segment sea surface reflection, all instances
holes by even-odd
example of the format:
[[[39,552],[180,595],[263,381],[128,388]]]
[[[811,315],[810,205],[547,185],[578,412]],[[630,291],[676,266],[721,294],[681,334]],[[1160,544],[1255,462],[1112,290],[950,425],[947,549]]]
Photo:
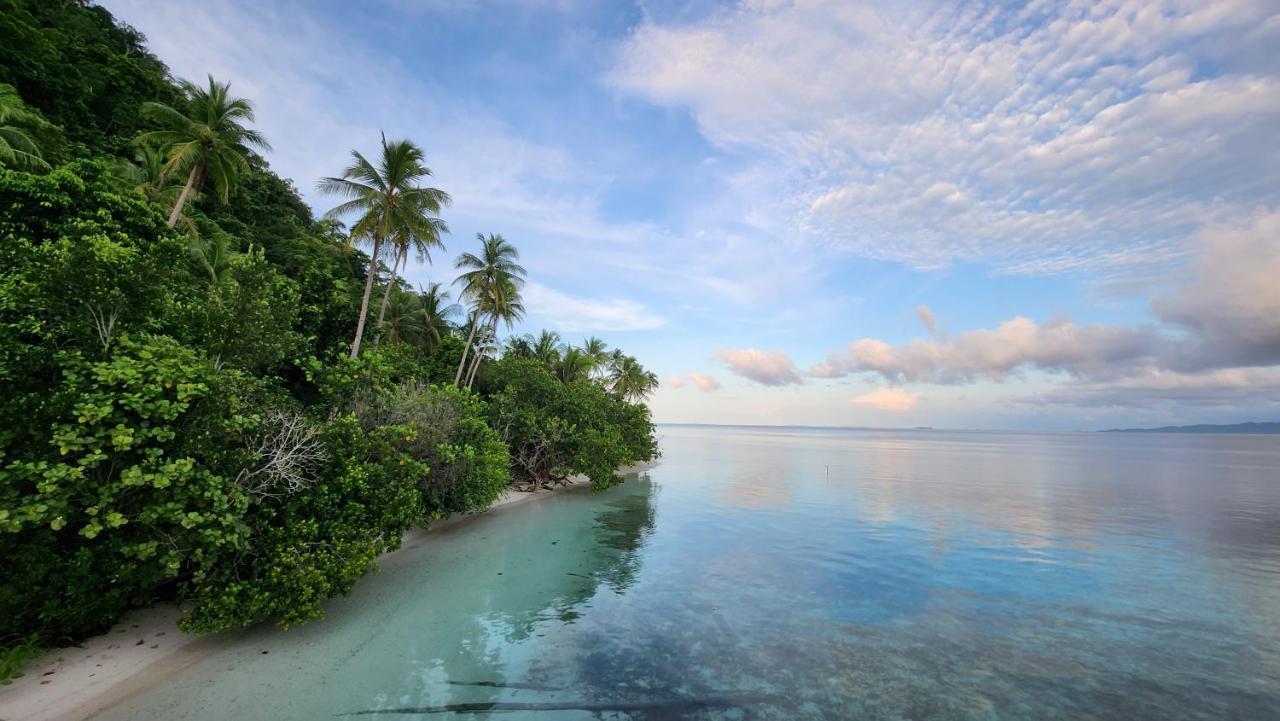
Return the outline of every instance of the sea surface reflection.
[[[327,620],[291,630],[256,629],[182,670],[175,670],[101,715],[102,719],[528,718],[559,719],[1280,719],[1280,439],[1250,436],[946,433],[724,428],[663,426],[663,462],[639,478],[602,494],[571,492],[448,528],[386,559],[383,570],[332,606]]]

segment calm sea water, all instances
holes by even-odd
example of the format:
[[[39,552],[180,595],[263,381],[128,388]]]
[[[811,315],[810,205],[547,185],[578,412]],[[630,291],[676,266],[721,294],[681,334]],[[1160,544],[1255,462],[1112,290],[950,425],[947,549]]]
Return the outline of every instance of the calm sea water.
[[[121,719],[499,718],[504,719],[1159,719],[1280,719],[1280,438],[1237,436],[952,433],[663,427],[663,463],[642,477],[603,494],[575,492],[488,514],[394,555],[349,598],[335,601],[326,620],[284,632],[263,628],[152,685],[99,717]]]

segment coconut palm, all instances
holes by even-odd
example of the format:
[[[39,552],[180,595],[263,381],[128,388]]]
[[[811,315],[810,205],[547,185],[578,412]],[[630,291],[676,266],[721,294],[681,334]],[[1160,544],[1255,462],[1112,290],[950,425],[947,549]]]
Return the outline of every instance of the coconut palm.
[[[593,358],[581,349],[574,347],[569,347],[564,350],[554,370],[558,378],[566,385],[578,381],[587,380],[594,365]]]
[[[533,357],[532,345],[533,343],[533,338],[530,334],[525,334],[520,336],[513,336],[509,337],[504,345],[503,352],[504,358],[523,359],[529,359]]]
[[[563,344],[558,333],[544,329],[533,342],[533,357],[539,360],[550,370],[554,370],[559,363],[563,348]]]
[[[427,332],[426,321],[422,299],[419,295],[411,291],[395,288],[384,307],[385,315],[385,325],[381,336],[389,344],[407,343],[422,344]]]
[[[151,146],[140,146],[135,148],[132,159],[119,159],[111,167],[111,178],[120,189],[137,193],[154,203],[171,208],[175,206],[182,187],[173,181],[173,177],[165,172],[166,156],[161,150]],[[199,233],[195,224],[185,212],[180,212],[178,219],[193,238]],[[201,195],[193,190],[188,197],[188,202],[195,202]]]
[[[248,172],[250,149],[269,150],[270,146],[259,132],[244,126],[255,120],[252,105],[248,100],[229,96],[230,85],[217,82],[209,75],[207,89],[185,80],[179,82],[186,102],[181,110],[159,102],[145,102],[141,108],[142,115],[162,128],[140,134],[135,140],[136,145],[162,148],[165,155],[164,173],[185,175],[185,183],[174,204],[168,219],[169,228],[175,226],[192,194],[209,181],[222,203],[226,202],[240,175]]]
[[[496,351],[497,324],[501,321],[509,328],[524,315],[524,307],[519,295],[519,291],[513,287],[509,287],[497,292],[491,293],[483,298],[477,309],[490,319],[490,327],[487,339]],[[467,376],[466,384],[469,389],[472,385],[484,354],[477,351]],[[500,284],[506,284],[505,280]]]
[[[460,297],[471,303],[474,310],[467,339],[454,381],[455,386],[461,382],[469,351],[482,316],[487,314],[485,307],[498,308],[505,302],[518,302],[518,293],[524,282],[526,271],[517,261],[519,257],[518,250],[500,235],[490,234],[487,238],[478,232],[477,238],[481,243],[481,254],[463,253],[455,262],[455,267],[463,271],[454,282],[462,286]]]
[[[636,402],[642,400],[652,393],[659,385],[659,380],[656,374],[646,371],[634,357],[624,355],[616,351],[611,357],[611,364],[608,378],[612,392],[631,402]]]
[[[418,232],[419,229],[401,229],[387,241],[385,250],[392,255],[391,274],[385,289],[379,314],[377,328],[381,330],[386,310],[387,301],[392,287],[396,285],[399,270],[405,267],[410,249],[414,251],[416,261],[430,263],[430,249],[435,248],[445,249],[440,236],[448,232],[448,228],[442,219],[427,212],[424,227],[426,233]]]
[[[48,170],[50,166],[44,160],[39,146],[23,128],[10,123],[17,123],[28,127],[46,124],[40,116],[28,110],[13,85],[0,84],[0,167],[10,167],[26,170]]]
[[[593,377],[600,377],[606,371],[610,356],[607,344],[602,339],[593,336],[584,340],[582,351],[591,361],[591,367],[588,374]]]
[[[235,247],[235,240],[226,232],[216,232],[210,239],[192,238],[189,243],[189,251],[194,268],[199,274],[207,276],[211,284],[216,285],[227,278],[233,263],[241,254]]]
[[[350,234],[352,241],[367,240],[373,247],[350,357],[358,355],[367,317],[370,298],[384,242],[401,234],[429,237],[437,228],[439,210],[451,200],[443,190],[418,186],[418,182],[431,175],[422,150],[407,139],[388,142],[384,134],[381,140],[381,154],[376,165],[357,151],[352,151],[353,162],[343,172],[342,177],[325,177],[317,185],[322,192],[348,198],[325,215],[329,218],[357,215]]]
[[[460,306],[452,302],[448,291],[443,289],[441,283],[433,282],[425,289],[419,288],[419,295],[423,316],[423,336],[420,342],[426,352],[431,353],[452,327],[451,319],[461,310]]]

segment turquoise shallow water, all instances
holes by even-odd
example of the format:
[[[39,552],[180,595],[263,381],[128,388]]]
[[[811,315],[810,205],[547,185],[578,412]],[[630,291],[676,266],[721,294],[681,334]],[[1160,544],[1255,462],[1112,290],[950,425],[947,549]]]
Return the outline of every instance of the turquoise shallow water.
[[[331,604],[328,619],[285,632],[259,628],[107,710],[99,719],[751,719],[1248,719],[1280,719],[1280,438],[1229,436],[895,432],[662,427],[663,464],[603,494],[573,492],[488,514],[393,555],[349,597]]]

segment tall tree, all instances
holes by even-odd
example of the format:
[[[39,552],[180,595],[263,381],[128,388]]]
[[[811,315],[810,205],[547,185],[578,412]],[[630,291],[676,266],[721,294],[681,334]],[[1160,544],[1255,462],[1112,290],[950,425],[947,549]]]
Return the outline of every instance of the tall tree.
[[[658,386],[659,380],[656,374],[645,370],[641,364],[633,357],[615,351],[611,356],[611,363],[609,375],[610,390],[628,401],[635,402],[642,400],[652,393]]]
[[[431,353],[452,327],[451,320],[462,308],[452,301],[448,291],[444,290],[441,283],[433,282],[425,289],[419,288],[419,294],[423,315],[423,329],[422,346],[426,352]]]
[[[387,307],[388,298],[397,281],[398,273],[407,263],[409,251],[414,250],[416,261],[430,263],[430,250],[434,248],[445,249],[440,236],[448,232],[448,228],[442,219],[433,215],[428,210],[425,227],[429,230],[425,234],[409,229],[402,229],[388,240],[387,249],[393,257],[390,278],[385,288],[376,328],[381,332]]]
[[[524,315],[524,307],[517,288],[511,287],[489,294],[477,308],[490,319],[490,327],[486,339],[490,346],[496,349],[497,328],[500,321],[509,328]],[[477,343],[477,350],[470,369],[467,375],[466,384],[469,389],[472,385],[484,354],[479,349],[481,344]]]
[[[498,234],[490,234],[487,238],[479,232],[476,237],[481,243],[481,253],[477,255],[467,252],[459,256],[455,262],[455,267],[463,271],[454,282],[461,287],[460,297],[471,303],[474,310],[467,339],[454,381],[455,386],[461,382],[469,351],[482,316],[485,312],[485,303],[492,304],[506,295],[517,295],[524,282],[526,271],[518,262],[519,254],[517,249]]]
[[[19,125],[35,125],[45,123],[37,114],[28,110],[12,85],[0,84],[0,167],[10,167],[26,170],[46,170],[50,167],[44,159],[40,148],[27,132]]]
[[[229,96],[230,84],[219,83],[210,74],[207,89],[185,80],[179,82],[185,101],[181,110],[160,102],[143,102],[140,114],[162,128],[141,133],[135,140],[137,145],[161,148],[166,156],[164,173],[185,175],[186,180],[168,218],[169,228],[176,225],[191,194],[209,182],[222,203],[226,203],[240,176],[250,171],[248,156],[252,149],[267,151],[271,147],[259,132],[244,125],[255,121],[252,105],[248,100]]]
[[[135,146],[132,159],[119,159],[111,166],[111,176],[115,183],[125,190],[137,193],[154,203],[171,208],[176,204],[178,195],[183,191],[180,182],[175,182],[173,176],[165,173],[166,157],[162,151],[152,146]],[[184,212],[179,215],[178,221],[182,223],[190,236],[194,237],[198,235],[198,228],[190,217]],[[188,203],[198,201],[200,194],[196,191],[191,191],[187,199]]]
[[[422,150],[409,140],[386,141],[385,133],[381,139],[381,155],[376,165],[357,151],[352,151],[353,162],[343,172],[342,177],[326,177],[319,182],[318,188],[325,193],[346,197],[345,201],[329,211],[325,217],[359,216],[351,227],[350,238],[355,239],[368,238],[372,245],[372,253],[350,355],[354,359],[358,355],[368,313],[368,307],[383,243],[401,233],[428,238],[434,231],[441,207],[449,202],[449,196],[443,190],[418,186],[419,181],[431,175]]]
[[[543,329],[534,341],[532,349],[533,357],[539,360],[550,370],[554,372],[559,362],[564,349],[561,338],[557,332]]]
[[[583,354],[591,360],[589,375],[596,377],[603,375],[607,368],[610,356],[607,344],[602,339],[593,336],[585,339],[582,348]]]

